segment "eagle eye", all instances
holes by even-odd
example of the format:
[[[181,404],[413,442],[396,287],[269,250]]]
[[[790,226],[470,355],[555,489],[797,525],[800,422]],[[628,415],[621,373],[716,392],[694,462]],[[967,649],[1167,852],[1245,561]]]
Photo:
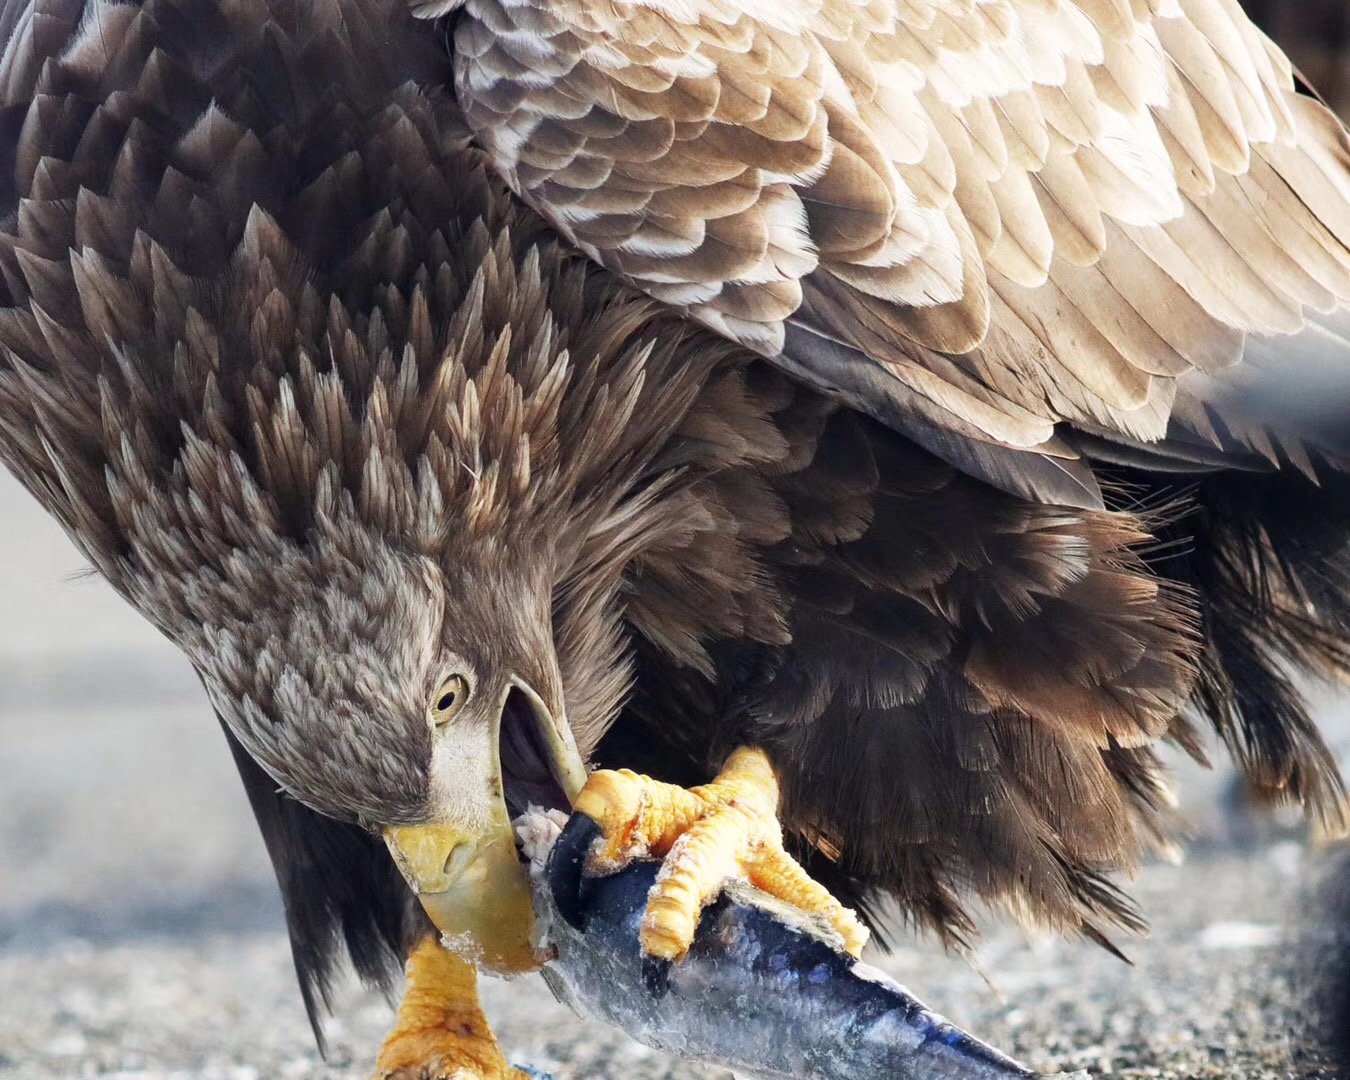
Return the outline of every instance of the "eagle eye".
[[[464,676],[456,674],[448,677],[440,684],[434,696],[431,709],[434,724],[440,726],[452,719],[466,703],[469,696],[469,685]]]

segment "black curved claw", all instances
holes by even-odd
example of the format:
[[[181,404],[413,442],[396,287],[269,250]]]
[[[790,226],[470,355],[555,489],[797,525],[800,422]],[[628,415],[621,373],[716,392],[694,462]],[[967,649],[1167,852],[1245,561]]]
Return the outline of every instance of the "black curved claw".
[[[592,818],[582,812],[573,812],[549,854],[546,874],[553,902],[559,915],[578,932],[585,930],[584,900],[582,894],[585,875],[585,863],[595,841],[602,835],[599,824]]]
[[[643,954],[642,959],[642,979],[644,987],[654,1000],[658,1001],[666,995],[670,988],[670,976],[672,965],[672,961]]]

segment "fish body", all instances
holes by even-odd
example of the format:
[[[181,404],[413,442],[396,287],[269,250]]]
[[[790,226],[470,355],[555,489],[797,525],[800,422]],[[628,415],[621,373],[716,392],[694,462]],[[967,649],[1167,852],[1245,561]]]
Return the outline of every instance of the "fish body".
[[[589,818],[575,813],[553,846],[536,895],[545,947],[554,954],[543,973],[556,995],[585,1016],[619,1026],[641,1042],[668,1053],[727,1067],[739,1076],[779,1080],[1029,1080],[1039,1076],[935,1014],[888,976],[854,960],[787,910],[764,904],[751,890],[724,895],[705,909],[690,953],[673,964],[642,957],[638,925],[660,865],[652,861],[636,861],[616,874],[592,878],[583,867],[599,829]]]

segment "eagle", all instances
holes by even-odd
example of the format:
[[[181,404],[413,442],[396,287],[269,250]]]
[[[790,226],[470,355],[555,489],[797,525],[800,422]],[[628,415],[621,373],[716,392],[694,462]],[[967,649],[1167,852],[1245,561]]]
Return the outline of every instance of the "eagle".
[[[299,984],[314,1020],[344,962],[375,984],[407,983],[377,1077],[513,1076],[476,1002],[476,972],[532,968],[528,897],[510,823],[528,805],[589,814],[601,827],[596,873],[648,854],[666,861],[641,923],[644,950],[678,964],[705,904],[738,877],[828,920],[851,952],[895,914],[964,947],[981,906],[1106,945],[1143,922],[1118,880],[1175,833],[1165,744],[1202,758],[1208,726],[1255,781],[1334,827],[1344,823],[1342,782],[1299,693],[1303,677],[1350,673],[1350,135],[1232,0],[3,0],[0,25],[0,458],[118,592],[188,656],[224,730],[279,879]]]

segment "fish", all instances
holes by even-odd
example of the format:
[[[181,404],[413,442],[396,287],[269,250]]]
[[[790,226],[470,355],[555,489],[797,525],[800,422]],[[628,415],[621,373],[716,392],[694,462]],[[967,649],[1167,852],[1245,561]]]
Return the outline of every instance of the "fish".
[[[532,811],[516,821],[520,848],[530,867],[539,948],[547,958],[541,971],[554,995],[584,1018],[614,1025],[648,1046],[690,1060],[721,1066],[748,1080],[1029,1080],[1042,1077],[933,1012],[894,979],[845,953],[829,930],[748,885],[734,885],[705,909],[688,955],[673,963],[644,956],[639,945],[639,923],[661,863],[637,859],[617,873],[597,877],[586,870],[587,857],[601,831],[585,814]]]

